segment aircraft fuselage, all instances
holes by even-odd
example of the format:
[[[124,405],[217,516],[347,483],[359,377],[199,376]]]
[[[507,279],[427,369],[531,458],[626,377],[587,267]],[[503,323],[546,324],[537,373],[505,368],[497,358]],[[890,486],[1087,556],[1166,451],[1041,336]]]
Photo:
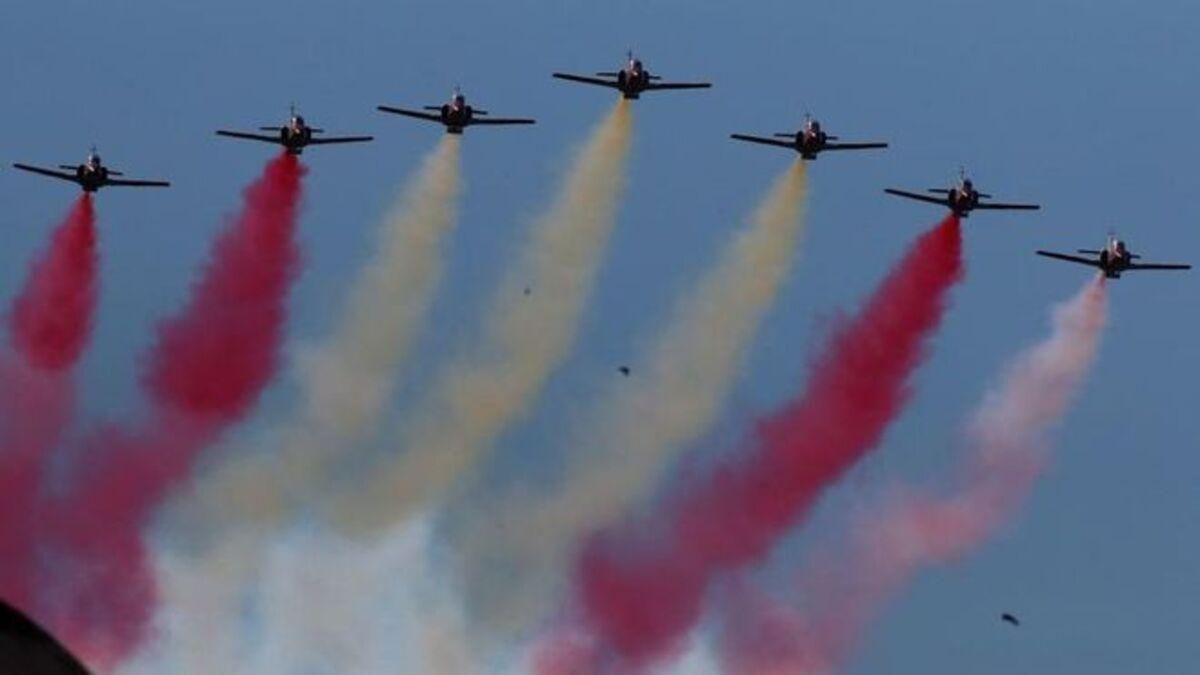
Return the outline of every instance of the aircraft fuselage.
[[[279,134],[281,143],[289,154],[296,155],[302,154],[304,148],[308,145],[312,138],[312,130],[307,126],[288,125],[280,128]]]
[[[980,197],[978,192],[971,188],[958,187],[950,190],[947,196],[947,205],[959,218],[967,218],[975,207],[979,205]]]
[[[1122,246],[1107,247],[1099,253],[1099,261],[1103,272],[1107,278],[1114,279],[1120,278],[1122,272],[1126,270],[1132,262],[1132,255]]]
[[[448,133],[455,134],[462,134],[465,127],[469,126],[474,116],[474,109],[469,105],[463,104],[459,105],[451,104],[445,104],[441,107],[440,114],[442,123],[446,126]]]
[[[96,192],[107,184],[108,180],[109,172],[107,168],[101,165],[87,164],[81,164],[76,167],[75,172],[78,183],[85,192],[92,193]]]
[[[802,158],[806,160],[815,160],[820,152],[825,148],[828,139],[827,134],[823,131],[814,131],[810,129],[804,129],[797,133],[796,138],[796,150],[800,153]]]
[[[650,73],[646,70],[642,68],[625,68],[617,73],[617,84],[625,99],[634,100],[640,98],[640,94],[645,91],[650,83],[651,77]]]

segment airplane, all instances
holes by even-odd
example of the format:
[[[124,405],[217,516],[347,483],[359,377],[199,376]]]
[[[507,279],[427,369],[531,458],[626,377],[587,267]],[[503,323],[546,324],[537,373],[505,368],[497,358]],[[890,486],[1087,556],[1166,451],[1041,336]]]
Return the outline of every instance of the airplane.
[[[466,98],[456,86],[449,102],[439,106],[424,106],[422,111],[379,105],[376,110],[441,123],[446,127],[447,134],[462,134],[465,127],[473,125],[527,125],[536,123],[535,119],[521,118],[490,118],[487,111],[474,108],[466,103]]]
[[[849,143],[836,142],[840,137],[827,134],[822,128],[820,122],[806,114],[802,128],[796,133],[783,132],[774,134],[773,138],[740,134],[731,134],[732,139],[793,149],[801,154],[804,160],[815,160],[821,151],[876,149],[887,148],[889,144],[881,142]]]
[[[945,206],[962,218],[969,217],[971,211],[976,209],[987,210],[1039,210],[1041,205],[1032,204],[1000,203],[982,201],[993,198],[990,194],[980,192],[975,189],[972,181],[966,176],[964,171],[960,171],[960,176],[957,186],[950,188],[930,188],[927,194],[889,188],[885,189],[886,193],[911,199]]]
[[[1162,264],[1133,262],[1142,258],[1127,249],[1125,242],[1113,235],[1109,235],[1105,248],[1101,250],[1079,249],[1077,253],[1096,257],[1086,257],[1041,250],[1035,252],[1042,256],[1095,267],[1101,270],[1107,278],[1115,279],[1120,277],[1123,272],[1137,270],[1186,270],[1191,268],[1191,264]]]
[[[594,77],[555,72],[552,77],[565,80],[607,87],[619,90],[626,99],[639,99],[641,92],[649,91],[710,88],[712,83],[676,83],[662,82],[661,77],[650,73],[639,58],[638,60],[630,50],[626,67],[616,72],[600,72]]]
[[[103,187],[112,186],[143,187],[170,187],[170,182],[151,180],[132,180],[114,177],[124,176],[122,172],[113,170],[103,165],[101,158],[93,145],[83,164],[76,165],[62,164],[57,167],[61,170],[48,169],[20,163],[14,163],[14,167],[21,170],[72,182],[78,184],[84,192],[93,193]]]
[[[281,145],[285,148],[288,154],[300,155],[306,146],[313,145],[356,143],[373,141],[373,136],[328,137],[320,138],[314,136],[324,133],[323,129],[310,127],[292,105],[288,121],[284,126],[261,126],[259,131],[274,132],[270,134],[261,134],[224,130],[218,130],[216,135],[240,139],[253,140]]]

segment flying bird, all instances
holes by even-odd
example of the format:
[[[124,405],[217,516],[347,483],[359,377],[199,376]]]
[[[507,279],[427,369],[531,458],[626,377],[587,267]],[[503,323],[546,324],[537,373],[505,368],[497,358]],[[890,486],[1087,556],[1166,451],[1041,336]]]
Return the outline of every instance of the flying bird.
[[[620,373],[624,376],[628,377],[631,373],[631,369],[626,366],[622,366],[618,368]]]
[[[1003,613],[1001,617],[1003,622],[1006,622],[1014,626],[1020,626],[1020,622],[1017,617],[1009,613]]]

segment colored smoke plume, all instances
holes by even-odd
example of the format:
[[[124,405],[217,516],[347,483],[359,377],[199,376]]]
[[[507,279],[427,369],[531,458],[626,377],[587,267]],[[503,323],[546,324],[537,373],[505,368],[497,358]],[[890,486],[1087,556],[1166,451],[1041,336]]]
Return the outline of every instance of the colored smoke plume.
[[[598,534],[585,544],[576,573],[584,620],[600,636],[605,658],[617,658],[635,665],[650,662],[673,650],[701,614],[706,593],[717,576],[759,562],[782,535],[805,519],[818,497],[878,443],[887,427],[911,399],[910,377],[927,353],[926,343],[942,320],[948,292],[962,276],[961,233],[959,218],[951,216],[916,241],[856,316],[840,323],[812,365],[806,391],[758,424],[752,442],[709,472],[687,479],[661,506],[646,517]]]
[[[181,313],[161,323],[142,382],[153,406],[146,420],[127,427],[108,426],[86,436],[68,485],[47,499],[40,521],[43,554],[48,562],[39,589],[40,612],[61,636],[93,665],[106,670],[131,650],[142,636],[156,596],[142,535],[153,512],[173,488],[186,479],[198,455],[228,426],[244,417],[275,373],[284,332],[286,296],[298,268],[298,254],[294,238],[304,169],[295,156],[283,155],[269,163],[261,177],[245,191],[243,208],[215,243],[210,261]]]
[[[777,179],[738,235],[732,238],[718,260],[679,301],[654,342],[628,379],[623,378],[601,398],[567,445],[575,447],[563,483],[548,495],[539,490],[519,490],[491,502],[488,508],[471,507],[459,546],[473,617],[501,632],[517,633],[529,627],[564,584],[561,572],[574,544],[585,535],[611,523],[652,489],[677,452],[708,429],[737,375],[760,324],[788,276],[803,232],[802,209],[807,191],[806,167],[799,159]]]
[[[391,211],[380,223],[376,251],[352,283],[347,305],[329,340],[301,352],[299,368],[302,406],[262,443],[266,452],[238,446],[208,475],[200,476],[182,502],[183,524],[199,535],[185,555],[167,555],[159,577],[164,587],[164,611],[171,614],[167,632],[154,649],[202,672],[230,670],[239,660],[228,629],[243,609],[242,589],[260,583],[263,563],[275,528],[310,501],[310,496],[333,468],[330,464],[356,450],[353,445],[374,435],[397,380],[396,373],[410,350],[438,287],[443,267],[442,242],[457,223],[456,205],[461,189],[461,137],[446,134],[406,184]]]
[[[0,350],[0,561],[0,595],[25,608],[31,607],[36,580],[34,576],[38,523],[34,511],[48,454],[56,447],[73,414],[74,393],[71,372],[89,340],[97,296],[96,281],[97,265],[95,215],[91,195],[83,194],[53,234],[47,250],[35,260],[8,313],[8,326],[12,351]]]
[[[365,485],[356,484],[334,496],[334,522],[349,534],[376,533],[406,518],[444,492],[489,450],[497,436],[529,410],[551,373],[563,362],[575,342],[582,313],[590,295],[617,216],[617,208],[625,183],[626,165],[632,132],[632,115],[628,102],[623,99],[592,133],[568,170],[562,189],[547,213],[536,222],[521,257],[499,287],[474,348],[445,367],[400,434],[396,453],[367,473]]]
[[[55,232],[48,251],[33,264],[24,287],[13,303],[9,323],[13,348],[27,364],[40,370],[60,371],[71,366],[78,360],[89,337],[96,300],[96,271],[97,265],[94,203],[90,195],[84,194],[77,201],[68,216]]]
[[[391,213],[381,222],[375,256],[363,267],[349,293],[347,305],[331,337],[325,343],[301,351],[299,369],[303,408],[274,432],[269,453],[234,453],[210,475],[199,478],[191,500],[202,502],[191,506],[216,526],[273,525],[307,500],[314,484],[324,479],[330,463],[349,450],[348,446],[375,433],[397,379],[396,372],[409,351],[438,286],[443,266],[442,241],[456,223],[456,203],[460,188],[460,137],[446,134],[412,178]]]
[[[912,489],[898,489],[870,510],[856,514],[849,529],[848,541],[819,553],[802,573],[800,582],[805,612],[778,604],[764,595],[746,593],[730,605],[723,622],[722,653],[728,672],[749,675],[761,673],[829,673],[842,668],[866,629],[890,598],[903,589],[922,567],[953,562],[980,546],[997,528],[1013,518],[1030,493],[1047,460],[1050,433],[1062,419],[1096,357],[1108,309],[1104,277],[1097,277],[1072,299],[1055,309],[1050,336],[1010,362],[997,386],[988,392],[967,425],[967,453],[951,491],[941,495]]]

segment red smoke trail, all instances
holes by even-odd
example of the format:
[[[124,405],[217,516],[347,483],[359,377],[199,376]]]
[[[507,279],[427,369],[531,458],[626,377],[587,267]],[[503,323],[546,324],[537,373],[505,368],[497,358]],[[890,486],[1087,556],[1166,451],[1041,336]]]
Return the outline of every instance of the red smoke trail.
[[[802,574],[800,586],[807,610],[804,614],[761,595],[743,595],[727,608],[721,651],[728,672],[746,675],[782,672],[801,674],[829,673],[843,664],[867,626],[885,604],[923,566],[953,562],[980,545],[1021,507],[1046,463],[1049,431],[1059,422],[1094,360],[1108,311],[1104,278],[1100,275],[1072,299],[1055,310],[1051,336],[1013,360],[999,386],[987,394],[968,427],[968,454],[954,491],[943,497],[911,490],[897,490],[875,509],[854,518],[851,537],[845,548],[824,550]]]
[[[142,382],[154,406],[148,420],[131,429],[108,427],[88,437],[71,488],[48,504],[45,524],[51,540],[46,547],[56,578],[44,580],[43,609],[59,633],[92,663],[108,667],[127,654],[143,635],[156,595],[141,534],[150,516],[169,491],[187,477],[197,457],[227,426],[239,420],[248,412],[276,371],[284,332],[286,295],[297,272],[298,256],[294,236],[304,170],[295,156],[283,155],[269,163],[261,177],[245,191],[243,209],[215,243],[209,263],[181,314],[162,323]]]
[[[95,217],[92,198],[86,194],[80,197],[52,236],[48,249],[33,263],[23,287],[14,300],[7,320],[14,354],[0,353],[0,526],[0,593],[14,604],[29,608],[33,583],[34,503],[38,496],[42,468],[48,452],[53,449],[71,418],[73,399],[69,370],[76,364],[89,337],[96,300],[96,244]]]
[[[49,251],[32,266],[24,288],[14,302],[9,320],[13,347],[30,366],[46,371],[60,371],[74,364],[80,355],[89,335],[96,296],[96,250],[95,215],[91,197],[86,194],[79,198],[67,217],[54,234]]]
[[[779,537],[803,520],[820,494],[878,443],[884,431],[910,398],[909,377],[925,356],[925,342],[939,324],[947,303],[947,292],[962,275],[960,222],[952,216],[918,239],[858,314],[837,327],[821,355],[815,360],[805,393],[758,425],[753,443],[710,474],[687,481],[665,507],[646,520],[630,521],[625,528],[599,534],[584,549],[576,575],[586,621],[597,633],[609,656],[634,665],[648,663],[672,649],[700,616],[704,595],[717,575],[760,561]]]

